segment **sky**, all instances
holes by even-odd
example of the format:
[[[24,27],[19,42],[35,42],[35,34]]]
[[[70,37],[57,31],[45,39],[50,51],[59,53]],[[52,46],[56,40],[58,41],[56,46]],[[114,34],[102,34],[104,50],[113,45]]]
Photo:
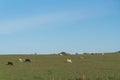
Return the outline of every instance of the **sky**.
[[[44,54],[50,54],[62,52],[62,51],[74,54],[74,53],[97,52],[112,52],[119,51],[120,49],[120,1],[118,0],[0,0],[0,54],[29,54],[33,53]]]

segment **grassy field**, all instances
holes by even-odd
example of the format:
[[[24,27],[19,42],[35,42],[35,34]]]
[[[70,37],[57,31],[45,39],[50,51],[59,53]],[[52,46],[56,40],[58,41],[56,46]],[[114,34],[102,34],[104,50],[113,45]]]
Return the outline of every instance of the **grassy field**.
[[[51,55],[0,55],[0,80],[76,80],[76,78],[85,78],[83,79],[78,79],[81,80],[120,80],[120,53],[116,53],[117,54],[94,55],[71,55],[67,56]],[[22,58],[24,59],[28,58],[31,59],[31,63],[27,63],[23,62],[24,63],[19,62],[18,58]],[[73,63],[67,63],[65,62],[67,58],[68,58],[72,59]],[[7,65],[6,65],[9,60],[15,64],[13,66]],[[80,56],[83,56],[84,58],[85,59],[80,59]]]

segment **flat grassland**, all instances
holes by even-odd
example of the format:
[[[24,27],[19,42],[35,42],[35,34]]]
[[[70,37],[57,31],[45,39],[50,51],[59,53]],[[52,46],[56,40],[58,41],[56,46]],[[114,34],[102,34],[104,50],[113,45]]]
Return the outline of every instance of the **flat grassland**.
[[[88,55],[90,54],[84,55],[70,55],[66,56],[54,55],[0,55],[0,80],[120,80],[120,53],[112,54],[106,53],[108,54],[102,55]],[[17,59],[20,58],[24,59],[28,58],[32,61],[30,63],[28,62],[21,62]],[[67,58],[69,58],[71,59],[73,63],[67,63],[65,62]],[[8,61],[14,62],[12,63],[14,64],[13,66],[9,65],[6,65]],[[80,59],[80,56],[84,57],[84,59]],[[80,79],[75,79],[77,78],[82,78]]]

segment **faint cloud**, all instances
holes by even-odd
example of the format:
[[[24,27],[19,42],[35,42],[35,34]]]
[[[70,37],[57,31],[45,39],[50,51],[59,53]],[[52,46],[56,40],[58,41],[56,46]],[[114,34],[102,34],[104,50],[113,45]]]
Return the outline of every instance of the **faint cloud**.
[[[34,16],[25,18],[20,19],[22,18],[20,18],[13,20],[6,21],[2,22],[0,22],[0,34],[6,34],[16,32],[21,30],[24,29],[32,27],[35,27],[43,25],[47,25],[62,24],[69,23],[79,19],[83,18],[83,15],[79,15],[81,14],[77,12],[71,12],[73,13],[69,12],[63,12],[65,13],[60,13],[46,14]]]
[[[78,20],[82,20],[95,16],[96,14],[100,15],[97,13],[93,13],[95,14],[91,13],[78,11],[69,11],[69,12],[53,13],[49,14],[51,13],[38,15],[27,17],[14,19],[3,21],[0,22],[0,34],[7,34],[17,32],[22,30],[31,28],[31,27],[35,28],[36,27],[44,25],[42,24],[46,25],[50,25],[49,26],[57,24],[59,25],[60,24],[66,23],[64,24],[69,23],[70,25],[70,23],[75,21]]]

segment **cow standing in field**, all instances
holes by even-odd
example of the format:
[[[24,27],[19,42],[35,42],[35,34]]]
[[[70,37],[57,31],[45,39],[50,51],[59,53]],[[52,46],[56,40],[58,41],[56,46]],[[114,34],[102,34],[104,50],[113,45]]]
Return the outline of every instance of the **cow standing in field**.
[[[31,62],[31,60],[29,59],[25,59],[25,62]]]
[[[13,65],[13,62],[8,62],[7,65]]]
[[[18,61],[23,62],[23,59],[21,58],[18,59],[20,60]]]
[[[68,63],[72,63],[72,60],[71,59],[67,59],[66,62]]]

